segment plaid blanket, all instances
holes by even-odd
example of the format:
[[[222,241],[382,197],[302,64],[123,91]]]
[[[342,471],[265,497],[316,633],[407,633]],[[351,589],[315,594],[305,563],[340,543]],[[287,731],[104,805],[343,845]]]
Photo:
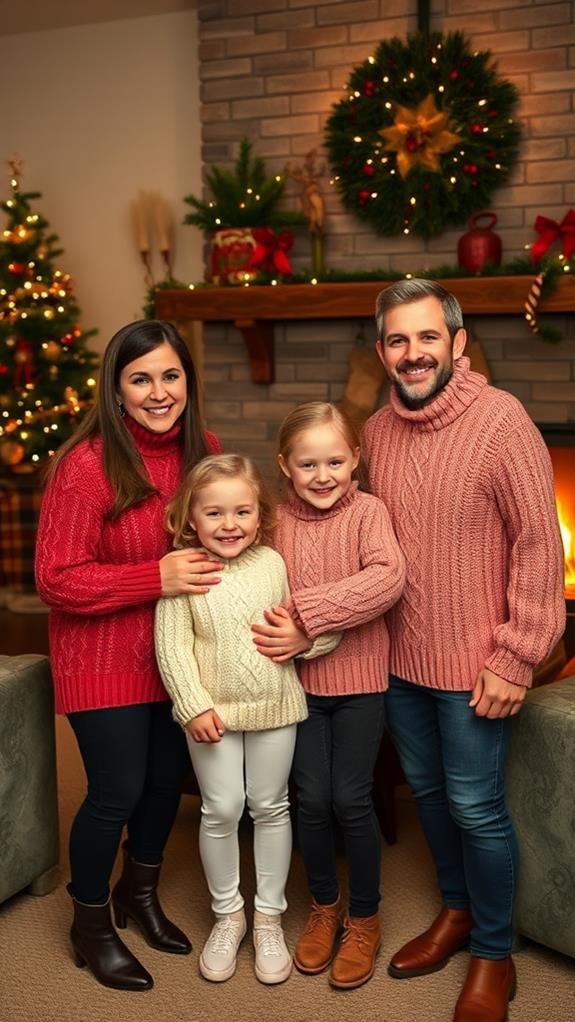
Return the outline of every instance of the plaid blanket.
[[[33,592],[35,588],[34,571],[35,536],[42,495],[38,478],[34,475],[24,476],[0,477],[0,586],[15,592]]]

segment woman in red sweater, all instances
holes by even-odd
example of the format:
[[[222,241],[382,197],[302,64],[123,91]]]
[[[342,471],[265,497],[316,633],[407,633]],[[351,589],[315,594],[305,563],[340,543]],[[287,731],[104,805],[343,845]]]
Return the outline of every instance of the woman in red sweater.
[[[204,430],[199,409],[195,368],[184,342],[171,324],[160,321],[138,321],[124,327],[113,336],[103,357],[96,402],[71,439],[60,448],[51,465],[38,528],[36,570],[38,592],[50,607],[50,646],[57,712],[67,715],[78,741],[87,776],[87,795],[73,823],[70,836],[71,894],[75,911],[71,937],[77,966],[88,965],[98,981],[116,989],[138,990],[151,988],[154,980],[124,944],[111,922],[109,881],[125,823],[127,827],[123,873],[112,894],[116,924],[123,929],[129,916],[140,928],[148,943],[159,950],[186,955],[192,948],[186,936],[163,915],[156,893],[163,851],[176,814],[189,759],[183,733],[171,718],[171,706],[155,661],[153,641],[154,606],[160,595],[203,594],[219,580],[212,573],[222,566],[191,549],[170,552],[170,540],[164,526],[165,509],[183,476],[203,455],[220,450],[217,440]]]

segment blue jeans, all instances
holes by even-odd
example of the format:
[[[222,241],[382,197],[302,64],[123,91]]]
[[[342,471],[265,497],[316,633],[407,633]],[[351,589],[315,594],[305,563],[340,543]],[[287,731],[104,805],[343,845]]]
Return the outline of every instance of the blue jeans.
[[[331,904],[337,900],[339,889],[336,868],[335,844],[332,823],[335,816],[343,832],[349,879],[349,915],[356,917],[369,917],[377,912],[380,898],[380,830],[372,799],[373,772],[384,728],[384,693],[366,693],[341,696],[319,696],[307,694],[309,717],[298,725],[293,772],[298,794],[298,837],[311,893],[319,904]]]
[[[451,908],[470,908],[474,923],[470,941],[471,953],[481,958],[502,959],[510,953],[512,942],[512,916],[518,861],[516,838],[504,800],[504,776],[506,752],[513,718],[491,719],[476,716],[469,706],[470,692],[432,689],[391,676],[386,701],[387,722],[398,752],[403,771],[417,801],[422,826],[433,856],[444,905]]]

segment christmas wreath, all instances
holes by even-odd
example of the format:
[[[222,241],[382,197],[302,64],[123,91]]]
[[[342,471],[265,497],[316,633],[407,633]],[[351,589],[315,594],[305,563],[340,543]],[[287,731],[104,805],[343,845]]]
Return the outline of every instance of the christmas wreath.
[[[351,72],[346,96],[334,105],[326,126],[326,143],[336,184],[346,208],[384,235],[411,234],[427,237],[439,234],[445,227],[465,222],[473,211],[488,207],[494,189],[508,178],[518,152],[520,129],[512,114],[519,95],[514,85],[498,76],[489,51],[473,52],[465,36],[459,32],[447,34],[418,32],[403,42],[396,37],[382,42],[375,53]]]

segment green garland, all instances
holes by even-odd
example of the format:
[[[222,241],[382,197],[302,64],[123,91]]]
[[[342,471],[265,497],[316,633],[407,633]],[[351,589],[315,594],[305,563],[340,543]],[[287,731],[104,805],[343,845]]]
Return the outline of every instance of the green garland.
[[[336,183],[345,207],[384,235],[411,234],[426,238],[441,233],[447,226],[465,223],[472,212],[488,207],[493,191],[508,178],[518,153],[520,129],[512,114],[519,95],[513,84],[499,78],[489,51],[473,52],[463,33],[455,32],[447,35],[419,33],[409,36],[406,44],[396,37],[380,43],[374,55],[353,70],[348,83],[348,95],[336,104],[326,126],[326,143]],[[423,116],[422,104],[430,108],[438,117]]]

